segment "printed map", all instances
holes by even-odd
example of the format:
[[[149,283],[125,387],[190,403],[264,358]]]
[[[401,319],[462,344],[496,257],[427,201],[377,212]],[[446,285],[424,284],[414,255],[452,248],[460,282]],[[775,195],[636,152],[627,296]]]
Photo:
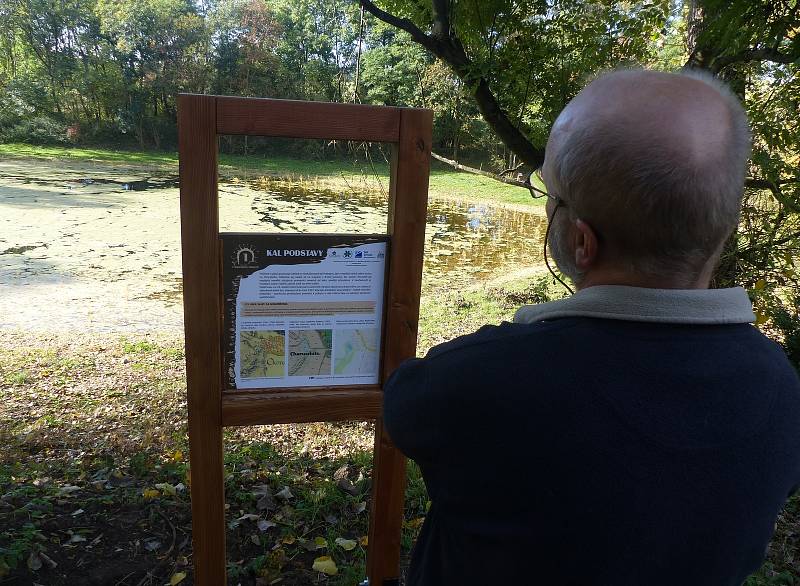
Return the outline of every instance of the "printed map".
[[[332,330],[326,329],[324,330],[307,330],[289,331],[289,351],[288,374],[293,376],[331,375]]]
[[[379,356],[377,344],[378,336],[378,329],[337,329],[336,334],[334,373],[338,375],[357,375],[378,374]]]
[[[285,336],[283,331],[267,330],[257,330],[253,331],[240,331],[240,374],[242,378],[273,378],[285,376],[284,370],[285,366]]]

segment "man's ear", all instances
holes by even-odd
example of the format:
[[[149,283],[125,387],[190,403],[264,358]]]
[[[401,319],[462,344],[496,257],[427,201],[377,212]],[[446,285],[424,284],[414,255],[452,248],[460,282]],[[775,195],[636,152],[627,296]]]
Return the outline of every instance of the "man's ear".
[[[574,226],[574,245],[575,265],[579,271],[585,272],[596,264],[599,254],[597,237],[591,226],[581,219],[576,219]]]

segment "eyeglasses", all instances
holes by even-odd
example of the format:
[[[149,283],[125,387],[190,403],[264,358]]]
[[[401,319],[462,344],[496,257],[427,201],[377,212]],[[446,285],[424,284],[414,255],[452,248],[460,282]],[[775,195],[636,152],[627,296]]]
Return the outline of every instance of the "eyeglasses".
[[[532,198],[537,199],[542,197],[546,197],[555,203],[565,205],[562,199],[555,195],[549,193],[534,186],[531,181],[531,177],[535,176],[541,185],[545,185],[541,173],[541,168],[538,168],[528,175],[524,183],[529,190]]]

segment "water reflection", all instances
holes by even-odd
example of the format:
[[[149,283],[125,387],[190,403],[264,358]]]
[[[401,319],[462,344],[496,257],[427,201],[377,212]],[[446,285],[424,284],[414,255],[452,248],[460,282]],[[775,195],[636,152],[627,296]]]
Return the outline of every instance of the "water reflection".
[[[530,211],[433,198],[428,205],[424,269],[424,288],[464,286],[539,263],[546,222],[542,214]],[[386,195],[379,192],[355,192],[306,186],[298,183],[272,181],[268,183],[227,183],[220,189],[230,190],[244,195],[243,191],[252,191],[252,208],[267,231],[292,232],[332,232],[385,233],[388,208]]]

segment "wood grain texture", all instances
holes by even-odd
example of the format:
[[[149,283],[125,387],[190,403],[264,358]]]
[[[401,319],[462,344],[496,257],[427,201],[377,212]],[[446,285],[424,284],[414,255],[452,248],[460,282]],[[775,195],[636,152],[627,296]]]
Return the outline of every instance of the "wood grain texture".
[[[279,423],[359,420],[369,420],[379,418],[382,402],[382,394],[380,386],[345,387],[284,389],[280,391],[268,390],[261,392],[245,392],[235,391],[223,393],[222,404],[222,422],[224,426],[258,425]]]
[[[191,494],[192,507],[194,583],[199,586],[223,586],[226,580],[222,428],[220,403],[222,374],[220,349],[221,317],[219,281],[216,110],[215,97],[180,95],[178,101],[180,197],[183,278],[189,446],[192,479]]]
[[[364,105],[253,98],[217,97],[217,134],[236,134],[299,138],[309,138],[388,142],[398,141],[401,109],[397,108]]]
[[[401,362],[416,355],[416,348],[425,230],[427,214],[427,201],[432,125],[432,112],[428,110],[403,109],[401,113],[400,136],[393,154],[390,193],[388,230],[392,238],[390,256],[382,379],[384,383]],[[393,445],[383,426],[382,418],[376,421],[372,500],[367,568],[371,586],[382,586],[399,578],[399,562],[406,474],[406,459]]]

